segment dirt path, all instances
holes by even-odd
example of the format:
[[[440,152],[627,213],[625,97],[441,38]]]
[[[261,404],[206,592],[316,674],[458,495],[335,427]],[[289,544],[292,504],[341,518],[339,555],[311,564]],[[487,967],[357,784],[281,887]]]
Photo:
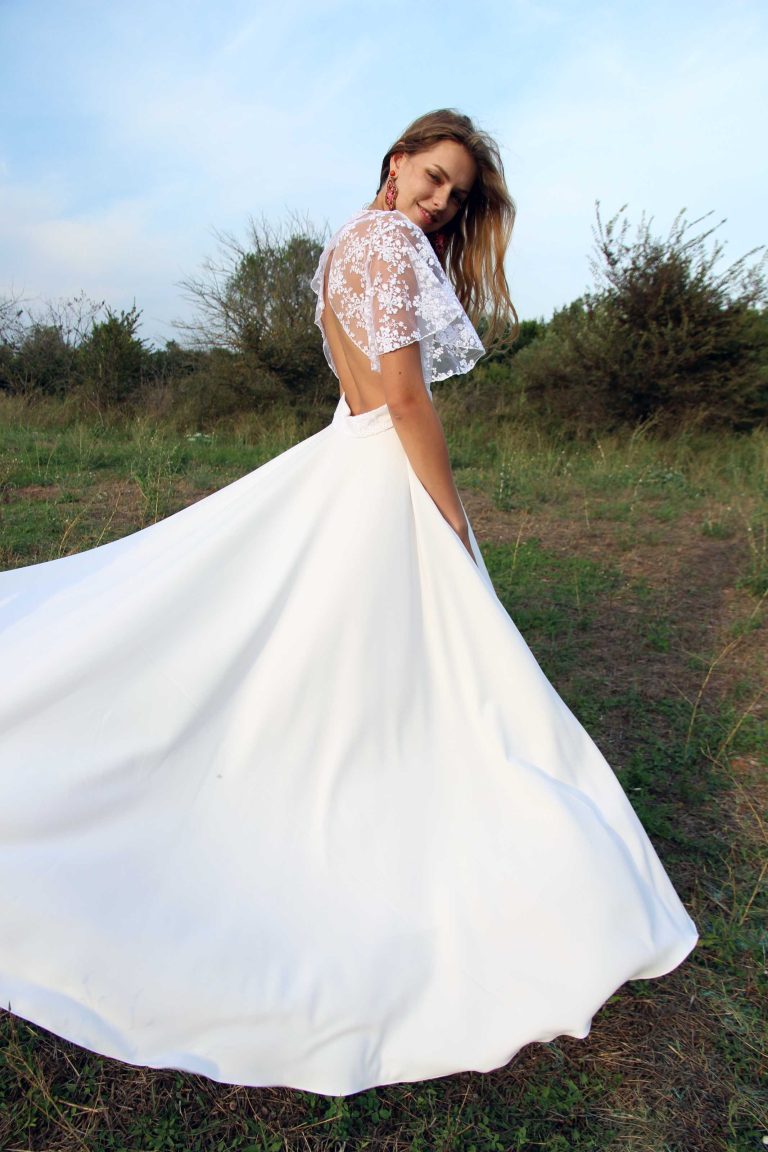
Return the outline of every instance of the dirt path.
[[[697,692],[711,659],[730,644],[732,648],[714,670],[707,689],[723,698],[740,680],[757,678],[766,685],[766,642],[758,610],[751,626],[739,636],[739,629],[756,609],[756,597],[739,585],[750,559],[743,539],[722,539],[703,535],[700,522],[691,517],[664,524],[650,514],[635,518],[630,539],[626,522],[585,517],[578,509],[542,507],[533,514],[500,511],[486,495],[477,491],[462,492],[462,500],[479,541],[505,544],[535,540],[546,550],[564,556],[576,555],[616,567],[629,582],[643,581],[652,597],[647,610],[652,618],[667,621],[676,641],[660,660],[649,659],[649,652],[638,653],[628,662],[620,627],[605,655],[622,656],[613,665],[613,675],[625,667],[635,679],[651,681],[644,686],[655,696],[660,679],[672,680],[685,693]],[[590,656],[600,659],[600,638],[590,637]],[[768,701],[760,702],[756,714],[765,716]],[[610,619],[607,613],[602,631],[607,642]],[[638,612],[637,605],[625,604],[626,611]]]

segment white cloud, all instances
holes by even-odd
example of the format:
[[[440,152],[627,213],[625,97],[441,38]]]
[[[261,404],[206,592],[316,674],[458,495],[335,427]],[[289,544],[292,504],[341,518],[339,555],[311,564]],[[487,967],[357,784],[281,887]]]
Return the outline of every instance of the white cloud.
[[[762,240],[765,157],[759,146],[767,85],[761,52],[767,18],[760,1],[667,4],[652,0],[643,6],[546,0],[493,0],[469,23],[462,2],[446,0],[438,20],[405,0],[392,0],[387,16],[346,0],[285,0],[279,5],[228,0],[213,8],[202,0],[139,1],[129,9],[76,0],[67,8],[42,0],[33,9],[0,6],[0,34],[13,37],[15,62],[0,79],[0,99],[17,108],[0,143],[0,279],[48,297],[84,290],[122,308],[135,301],[144,309],[146,334],[168,336],[168,322],[185,308],[176,284],[215,249],[214,228],[243,234],[249,214],[283,220],[291,211],[337,225],[373,194],[380,156],[394,134],[415,114],[447,102],[467,109],[504,142],[508,177],[520,211],[510,262],[514,292],[524,316],[547,314],[585,289],[595,198],[611,213],[627,200],[634,219],[646,208],[665,229],[680,207],[726,215],[734,256]]]

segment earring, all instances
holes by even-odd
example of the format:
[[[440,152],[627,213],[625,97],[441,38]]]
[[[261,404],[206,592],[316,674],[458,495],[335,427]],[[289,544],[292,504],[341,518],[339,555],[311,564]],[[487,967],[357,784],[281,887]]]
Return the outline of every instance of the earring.
[[[385,196],[385,202],[389,210],[394,210],[395,208],[398,192],[396,177],[393,172],[390,172],[386,185]]]
[[[431,238],[434,249],[439,259],[442,260],[447,248],[448,239],[444,231],[440,230],[432,234]]]

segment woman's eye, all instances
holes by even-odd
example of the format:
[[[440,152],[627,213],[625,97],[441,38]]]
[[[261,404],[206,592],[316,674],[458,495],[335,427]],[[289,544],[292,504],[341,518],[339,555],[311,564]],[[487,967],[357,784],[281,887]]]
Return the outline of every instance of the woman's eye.
[[[440,179],[439,175],[435,173],[431,172],[427,173],[431,179],[436,183],[439,183]]]

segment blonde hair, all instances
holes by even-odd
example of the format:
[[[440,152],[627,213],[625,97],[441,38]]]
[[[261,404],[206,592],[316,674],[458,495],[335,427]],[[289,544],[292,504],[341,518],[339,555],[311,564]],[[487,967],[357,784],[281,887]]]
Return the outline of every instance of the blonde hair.
[[[440,260],[449,275],[461,304],[475,325],[481,324],[485,343],[492,344],[503,337],[514,338],[518,329],[518,317],[510,296],[504,266],[504,259],[510,240],[515,218],[515,205],[506,186],[503,165],[497,144],[488,134],[476,128],[470,118],[452,109],[440,109],[419,117],[405,131],[387,152],[382,161],[379,192],[388,178],[391,155],[398,153],[413,155],[430,149],[443,140],[453,140],[469,152],[476,164],[477,176],[464,205],[445,228],[446,246]]]

